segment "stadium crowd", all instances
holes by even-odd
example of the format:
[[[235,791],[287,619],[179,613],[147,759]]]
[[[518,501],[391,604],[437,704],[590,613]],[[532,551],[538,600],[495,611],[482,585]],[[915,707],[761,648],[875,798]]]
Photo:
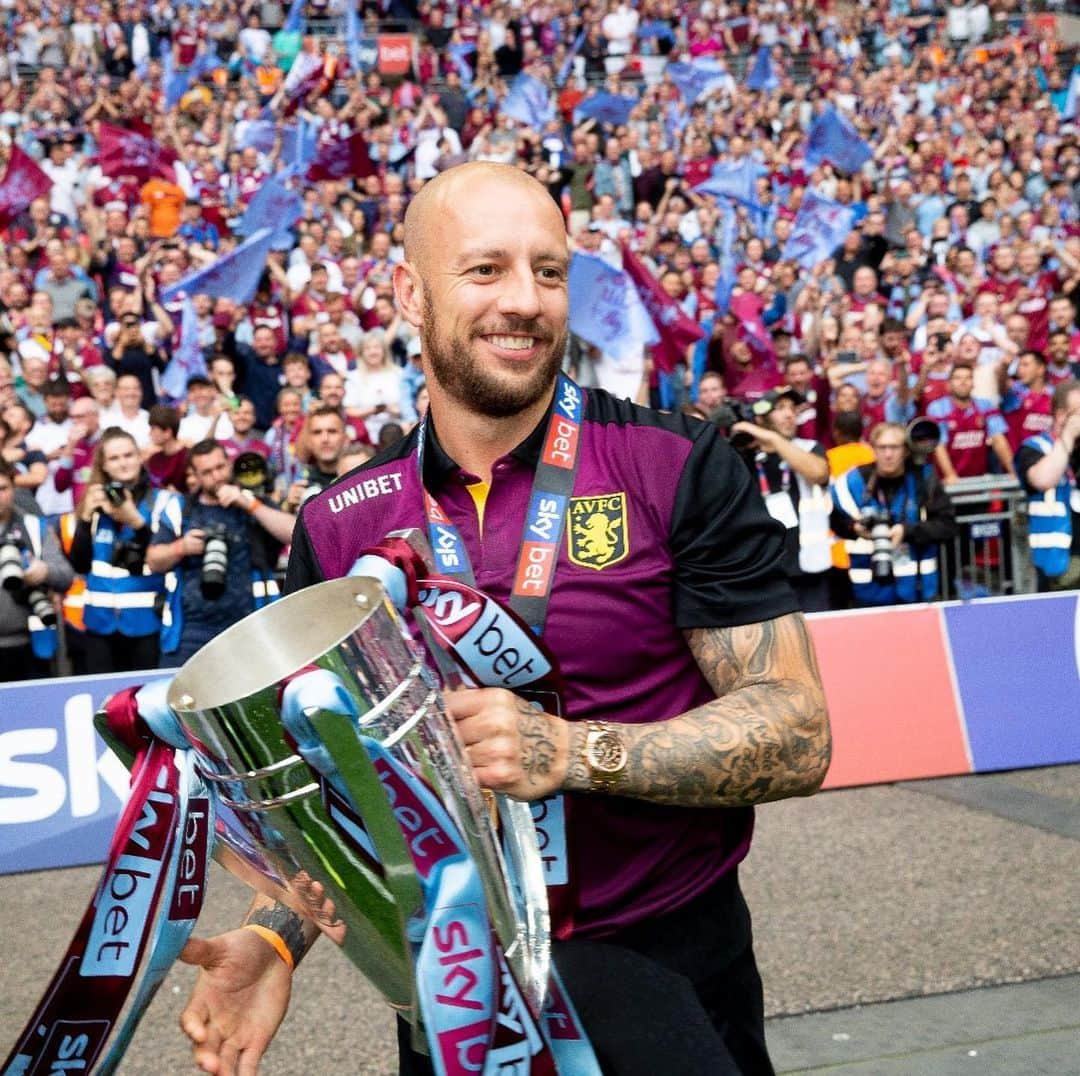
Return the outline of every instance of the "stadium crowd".
[[[48,3],[2,0],[0,21],[0,678],[169,666],[275,594],[295,513],[304,498],[371,457],[421,420],[426,406],[420,339],[396,310],[390,273],[403,255],[403,213],[423,182],[466,159],[510,163],[531,172],[563,207],[573,250],[619,271],[633,257],[692,329],[673,344],[664,329],[610,354],[601,338],[571,334],[566,367],[580,382],[717,422],[758,477],[769,511],[789,529],[789,574],[808,610],[933,599],[964,566],[943,549],[958,529],[949,487],[986,474],[1015,475],[1027,494],[1032,558],[1041,589],[1080,586],[1080,325],[1080,78],[1053,11],[1034,15],[1018,0],[874,0],[859,4],[801,0],[390,3],[365,0],[349,11],[336,0],[183,4],[154,0]],[[832,254],[804,265],[788,245],[810,193],[851,223]],[[867,158],[845,171],[842,142],[811,154],[812,130],[827,112]],[[294,210],[254,234],[249,212],[270,180]],[[384,70],[379,35],[391,29],[410,44],[403,71]],[[708,191],[714,176],[751,175],[743,196]],[[265,239],[253,278],[243,252]],[[57,661],[56,614],[66,643]]]

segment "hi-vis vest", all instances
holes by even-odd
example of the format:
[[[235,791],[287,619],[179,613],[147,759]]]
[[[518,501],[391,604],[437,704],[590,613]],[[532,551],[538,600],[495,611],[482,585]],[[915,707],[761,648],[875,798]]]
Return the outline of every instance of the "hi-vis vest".
[[[134,530],[128,525],[118,528],[113,520],[102,512],[95,516],[92,534],[92,566],[86,580],[83,615],[86,630],[101,635],[119,634],[129,637],[142,637],[158,634],[163,628],[158,604],[166,590],[166,581],[162,574],[152,572],[144,565],[141,573],[132,575],[125,566],[112,563],[114,549],[118,543],[134,538]],[[152,502],[145,497],[137,509],[152,530],[174,494],[161,489],[155,493]]]
[[[1054,489],[1043,491],[1029,490],[1028,508],[1029,524],[1029,543],[1033,564],[1047,577],[1054,578],[1065,573],[1069,565],[1072,542],[1072,512],[1080,512],[1080,489],[1075,487],[1066,473]],[[1022,442],[1047,456],[1055,443],[1048,434],[1041,433]]]
[[[939,586],[937,552],[935,546],[910,544],[906,556],[899,549],[893,553],[893,582],[884,584],[874,582],[871,564],[872,541],[867,538],[854,538],[844,542],[850,558],[849,576],[856,601],[862,605],[879,605],[928,601],[937,596]],[[875,468],[870,464],[850,470],[835,480],[833,491],[837,506],[854,521],[861,520],[863,508],[879,503],[866,483]],[[894,520],[912,525],[920,521],[916,475],[909,469],[887,506]]]
[[[55,656],[58,646],[58,632],[56,626],[48,626],[37,616],[31,612],[28,616],[27,622],[33,654],[39,659],[49,661]],[[34,558],[43,559],[44,534],[44,524],[40,517],[28,514],[21,518]]]
[[[71,586],[63,597],[63,614],[66,626],[81,633],[85,630],[84,617],[84,597],[86,582],[84,576],[76,575]],[[58,526],[62,550],[66,556],[70,556],[77,524],[76,512],[67,512],[60,517]]]

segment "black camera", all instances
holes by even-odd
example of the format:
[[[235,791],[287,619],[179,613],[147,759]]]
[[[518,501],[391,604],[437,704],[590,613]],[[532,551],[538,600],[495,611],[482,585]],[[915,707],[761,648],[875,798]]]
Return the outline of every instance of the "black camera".
[[[117,541],[113,546],[111,562],[114,567],[120,567],[124,569],[131,575],[141,575],[143,571],[146,549],[143,543],[131,541]]]
[[[104,491],[106,498],[113,507],[119,508],[124,502],[127,489],[124,483],[113,480],[105,482]]]
[[[22,603],[28,606],[32,616],[38,617],[45,626],[50,627],[55,626],[57,622],[56,612],[48,595],[44,589],[35,587],[31,589],[25,590],[21,598]]]
[[[870,531],[870,539],[872,543],[871,558],[871,569],[873,581],[879,584],[890,584],[893,580],[893,551],[890,531],[893,525],[891,513],[886,509],[876,504],[862,508],[861,521]]]
[[[721,434],[728,438],[731,447],[737,451],[744,451],[753,446],[755,438],[741,430],[732,435],[731,429],[735,423],[742,422],[756,424],[756,415],[752,405],[738,400],[727,400],[719,405],[712,413],[711,420]]]
[[[0,586],[12,593],[21,591],[23,587],[23,555],[18,532],[9,532],[0,543]]]
[[[205,542],[200,573],[200,588],[203,598],[209,601],[218,600],[225,592],[228,567],[228,550],[227,529],[222,523],[204,526]]]

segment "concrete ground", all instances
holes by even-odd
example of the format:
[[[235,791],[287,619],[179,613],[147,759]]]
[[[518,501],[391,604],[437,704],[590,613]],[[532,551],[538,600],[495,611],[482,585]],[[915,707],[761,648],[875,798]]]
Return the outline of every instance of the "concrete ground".
[[[838,1073],[847,1076],[1026,1076],[1037,1073],[1080,1076],[1080,765],[823,793],[813,799],[769,805],[759,811],[753,852],[743,870],[743,884],[755,916],[756,947],[766,990],[769,1041],[779,1073]],[[298,973],[291,1011],[261,1070],[269,1076],[347,1072],[378,1076],[395,1072],[392,1025],[388,1012],[340,954],[326,943],[317,946]],[[95,884],[97,869],[81,869],[0,877],[2,975],[0,979],[0,1048],[5,1053],[56,967]],[[120,1070],[124,1076],[153,1076],[194,1071],[176,1022],[194,974],[178,965],[151,1007]],[[209,934],[234,924],[248,901],[245,888],[217,868],[199,932]]]

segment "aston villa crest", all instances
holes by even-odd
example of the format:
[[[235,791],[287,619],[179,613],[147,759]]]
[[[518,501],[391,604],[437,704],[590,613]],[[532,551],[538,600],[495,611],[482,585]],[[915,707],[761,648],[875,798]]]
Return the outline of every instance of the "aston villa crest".
[[[628,552],[628,528],[625,492],[571,498],[568,509],[569,517],[567,530],[568,552],[569,559],[579,566],[601,570],[624,559]]]

